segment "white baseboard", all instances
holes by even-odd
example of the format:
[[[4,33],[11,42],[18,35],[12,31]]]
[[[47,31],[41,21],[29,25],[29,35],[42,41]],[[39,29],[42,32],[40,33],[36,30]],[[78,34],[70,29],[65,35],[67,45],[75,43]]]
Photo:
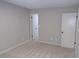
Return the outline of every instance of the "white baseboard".
[[[55,45],[62,46],[60,44],[52,43],[44,41],[37,40],[40,42],[48,44]]]
[[[26,43],[30,41],[28,40],[29,41],[25,41],[23,42],[13,46],[0,52],[0,55],[9,51],[13,49]]]
[[[16,45],[13,46],[0,52],[0,55],[9,51],[13,49],[26,43],[32,40],[27,40],[29,41],[25,41]],[[56,45],[61,46],[58,44],[56,44],[48,42],[38,40],[34,40],[36,41],[48,44]]]

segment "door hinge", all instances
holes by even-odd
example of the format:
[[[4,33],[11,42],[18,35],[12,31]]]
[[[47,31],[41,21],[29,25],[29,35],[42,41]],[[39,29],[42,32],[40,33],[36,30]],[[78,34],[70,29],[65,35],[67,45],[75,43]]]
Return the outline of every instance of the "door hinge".
[[[76,42],[73,43],[76,44]]]
[[[78,18],[78,16],[75,17]]]
[[[33,39],[33,34],[32,37]]]
[[[31,18],[32,20],[32,15]]]

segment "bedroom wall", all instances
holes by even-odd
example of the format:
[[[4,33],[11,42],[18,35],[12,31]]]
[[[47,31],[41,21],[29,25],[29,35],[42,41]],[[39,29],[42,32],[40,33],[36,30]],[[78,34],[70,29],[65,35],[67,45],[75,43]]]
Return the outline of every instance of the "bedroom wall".
[[[6,49],[14,46],[21,43],[26,41],[29,40],[29,9],[24,8],[11,4],[3,2],[0,1],[0,52],[6,50]]]
[[[52,44],[59,45],[61,44],[61,29],[62,17],[62,13],[70,13],[77,12],[77,9],[75,8],[70,7],[72,8],[57,8],[43,9],[38,9],[31,11],[31,13],[35,13],[39,14],[39,40],[45,42]]]

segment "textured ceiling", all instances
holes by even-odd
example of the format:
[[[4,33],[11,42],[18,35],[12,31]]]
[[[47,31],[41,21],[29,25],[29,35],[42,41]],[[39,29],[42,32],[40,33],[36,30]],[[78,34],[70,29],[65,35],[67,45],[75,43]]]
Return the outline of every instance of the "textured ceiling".
[[[63,7],[70,7],[75,6],[79,4],[79,0],[1,0],[4,1],[14,4],[25,7],[26,8],[32,9],[41,8],[50,8]]]

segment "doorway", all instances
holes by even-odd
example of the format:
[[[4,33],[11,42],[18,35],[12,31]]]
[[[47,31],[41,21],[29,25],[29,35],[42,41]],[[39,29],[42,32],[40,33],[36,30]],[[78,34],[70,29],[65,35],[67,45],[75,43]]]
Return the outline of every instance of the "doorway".
[[[38,24],[39,26],[38,18],[38,14],[32,14],[31,17],[31,23],[30,21],[31,25],[31,35],[32,33],[31,37],[33,38],[30,39],[34,40],[38,40],[39,34],[38,26],[39,28]]]

